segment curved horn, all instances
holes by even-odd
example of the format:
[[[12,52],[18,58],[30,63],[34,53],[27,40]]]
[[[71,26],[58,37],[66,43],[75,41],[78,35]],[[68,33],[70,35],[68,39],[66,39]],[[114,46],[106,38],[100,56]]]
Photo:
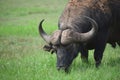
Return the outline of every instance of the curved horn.
[[[77,32],[74,31],[69,29],[65,30],[62,32],[61,43],[64,44],[68,44],[72,42],[86,42],[90,40],[92,37],[93,39],[93,35],[94,37],[98,29],[98,25],[95,20],[89,17],[85,16],[84,17],[88,20],[89,20],[92,25],[92,29],[89,31],[85,33],[81,33]]]
[[[44,40],[48,43],[50,43],[50,36],[46,34],[47,33],[43,30],[42,26],[42,22],[43,24],[44,19],[40,22],[39,27],[39,33]]]
[[[88,41],[92,38],[94,37],[98,30],[98,25],[95,20],[89,17],[85,16],[84,17],[89,20],[92,26],[92,29],[88,32],[84,33],[80,33],[78,36],[79,39],[77,39],[81,42],[85,42]]]

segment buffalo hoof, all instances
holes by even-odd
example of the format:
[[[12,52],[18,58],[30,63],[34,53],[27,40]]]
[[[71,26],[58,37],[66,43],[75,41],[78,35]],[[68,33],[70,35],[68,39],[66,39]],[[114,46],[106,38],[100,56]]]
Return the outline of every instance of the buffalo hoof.
[[[97,67],[95,68],[99,68],[99,67],[101,63],[102,62],[97,62],[95,66]]]

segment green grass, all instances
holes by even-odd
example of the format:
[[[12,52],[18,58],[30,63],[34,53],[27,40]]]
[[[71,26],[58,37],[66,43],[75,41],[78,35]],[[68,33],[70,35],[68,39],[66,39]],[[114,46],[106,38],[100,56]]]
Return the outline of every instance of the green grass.
[[[40,20],[45,19],[45,21],[43,25],[45,30],[50,34],[55,30],[57,29],[57,25],[58,19],[64,7],[68,0],[39,0],[0,0],[0,80],[119,80],[120,78],[120,48],[117,46],[116,50],[110,47],[112,46],[108,45],[104,53],[104,55],[102,63],[99,69],[96,69],[94,65],[93,51],[90,51],[89,55],[89,59],[90,63],[89,64],[85,64],[81,62],[80,55],[76,58],[71,66],[71,71],[68,75],[62,71],[57,71],[56,66],[56,55],[54,54],[52,55],[47,52],[43,51],[42,47],[43,47],[45,43],[40,37],[38,31],[38,27]]]
[[[5,35],[10,36],[8,35],[30,36],[28,35],[37,36],[38,34],[37,27],[39,23],[42,19],[45,19],[45,24],[44,22],[45,30],[49,33],[50,33],[54,30],[57,29],[57,25],[58,19],[66,2],[61,0],[61,1],[57,2],[59,1],[53,0],[55,1],[43,0],[28,0],[30,1],[22,0],[18,1],[14,0],[8,1],[10,0],[0,0],[0,35]],[[63,4],[59,6],[58,5],[59,3]],[[46,29],[47,27],[47,30]]]

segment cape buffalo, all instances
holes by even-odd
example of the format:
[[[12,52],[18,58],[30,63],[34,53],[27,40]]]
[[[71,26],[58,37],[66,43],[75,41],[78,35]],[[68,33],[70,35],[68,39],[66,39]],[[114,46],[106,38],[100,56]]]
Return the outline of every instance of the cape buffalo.
[[[45,45],[44,48],[45,50],[53,53],[54,52],[56,53],[57,57],[57,69],[63,69],[66,71],[67,71],[72,62],[78,54],[80,51],[82,61],[88,62],[88,50],[94,49],[94,54],[95,64],[97,68],[100,64],[103,56],[103,53],[105,49],[106,43],[110,43],[114,48],[118,43],[120,46],[120,35],[119,37],[120,31],[120,1],[118,0],[70,0],[66,6],[59,19],[58,25],[59,29],[60,30],[57,30],[51,35],[46,34],[42,27],[42,24],[44,20],[41,21],[39,27],[39,32],[41,36],[48,44],[49,45]]]

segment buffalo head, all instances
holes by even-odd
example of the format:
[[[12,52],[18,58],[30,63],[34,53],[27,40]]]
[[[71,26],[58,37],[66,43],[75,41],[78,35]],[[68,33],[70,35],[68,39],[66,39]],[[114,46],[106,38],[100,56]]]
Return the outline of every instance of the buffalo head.
[[[39,27],[39,32],[41,36],[48,44],[49,45],[44,46],[44,48],[45,50],[53,53],[54,52],[56,53],[57,59],[57,65],[56,65],[59,71],[59,69],[65,69],[63,70],[67,71],[73,60],[77,55],[79,53],[79,49],[80,43],[85,43],[94,37],[97,31],[98,26],[97,25],[97,24],[92,18],[84,16],[86,17],[83,18],[86,18],[88,22],[90,22],[92,27],[91,30],[85,33],[81,33],[73,30],[73,29],[57,30],[51,35],[47,35],[45,31],[43,30],[42,25],[42,24],[44,20],[41,21]]]

